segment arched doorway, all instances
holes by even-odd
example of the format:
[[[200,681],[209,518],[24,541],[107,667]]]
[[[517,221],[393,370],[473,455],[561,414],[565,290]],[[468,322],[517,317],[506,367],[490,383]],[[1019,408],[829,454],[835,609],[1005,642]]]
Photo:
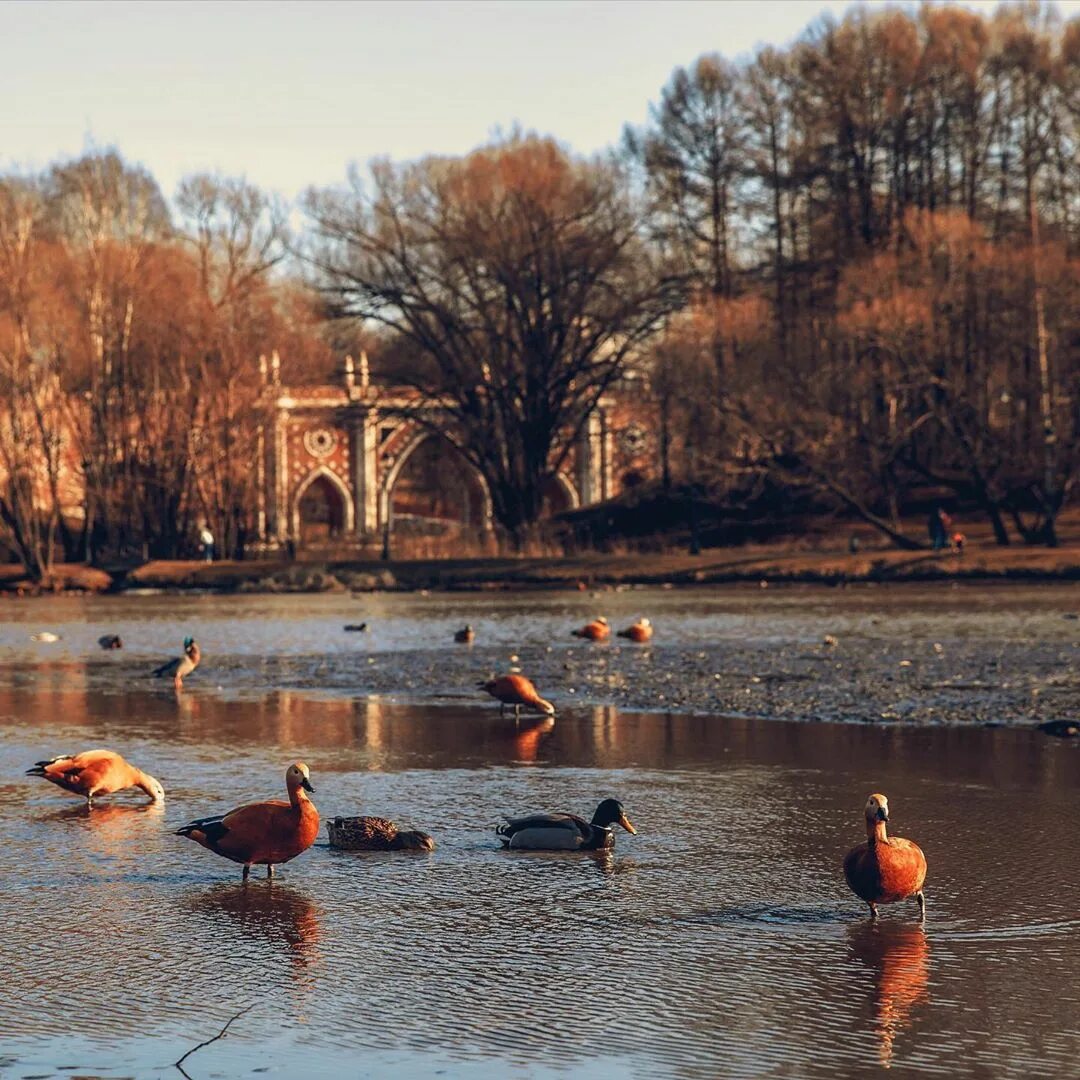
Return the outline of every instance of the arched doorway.
[[[567,480],[561,473],[546,480],[541,491],[542,504],[541,518],[549,518],[576,507],[578,503],[576,493]]]
[[[388,498],[388,507],[394,531],[415,536],[447,537],[466,531],[480,530],[486,526],[486,502],[484,488],[473,468],[443,440],[431,435],[416,443],[406,454],[394,476]]]
[[[297,509],[299,541],[303,545],[323,543],[339,538],[344,533],[346,526],[346,504],[339,487],[325,474],[320,474],[310,481],[299,497]]]

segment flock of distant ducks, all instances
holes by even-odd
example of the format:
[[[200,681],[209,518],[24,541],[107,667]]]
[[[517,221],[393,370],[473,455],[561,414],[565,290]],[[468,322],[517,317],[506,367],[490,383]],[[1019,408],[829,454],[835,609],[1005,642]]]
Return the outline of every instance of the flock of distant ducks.
[[[289,861],[313,846],[319,831],[320,815],[309,797],[314,791],[306,763],[290,764],[285,777],[288,800],[272,800],[244,805],[228,812],[194,820],[176,832],[242,867],[245,881],[254,865],[265,865],[270,878],[275,866]],[[864,808],[867,840],[848,851],[842,866],[849,888],[868,905],[872,919],[877,917],[877,906],[915,898],[921,919],[925,918],[924,885],[927,867],[923,851],[909,839],[888,836],[889,808],[885,794],[871,793]],[[614,847],[614,825],[632,834],[637,833],[618,799],[603,799],[590,820],[568,813],[541,814],[508,819],[495,830],[505,849],[523,850],[596,851]],[[85,798],[90,808],[94,799],[130,788],[141,788],[155,803],[165,800],[162,784],[111,750],[99,749],[39,762],[27,772]],[[434,841],[427,833],[400,829],[393,821],[378,817],[336,817],[328,825],[331,846],[349,850],[380,851],[402,850],[433,851]],[[556,707],[541,697],[533,683],[520,673],[510,673],[479,682],[478,687],[500,702],[500,716],[509,705],[517,717],[524,707],[553,717]],[[172,676],[177,690],[201,660],[200,648],[193,637],[186,637],[181,655],[154,670],[156,676]],[[606,618],[597,617],[571,634],[594,643],[608,640],[612,631]],[[638,644],[652,640],[653,626],[643,617],[616,635]],[[1072,735],[1080,733],[1073,722],[1054,721],[1039,727],[1053,734]],[[466,625],[454,633],[455,643],[472,645],[476,637],[473,626]],[[102,649],[122,649],[120,636],[113,634],[98,639]],[[366,631],[367,623],[345,625],[345,631]],[[35,641],[59,640],[55,634],[34,634]],[[830,634],[824,644],[834,646],[838,642]],[[1062,725],[1073,730],[1050,730]]]

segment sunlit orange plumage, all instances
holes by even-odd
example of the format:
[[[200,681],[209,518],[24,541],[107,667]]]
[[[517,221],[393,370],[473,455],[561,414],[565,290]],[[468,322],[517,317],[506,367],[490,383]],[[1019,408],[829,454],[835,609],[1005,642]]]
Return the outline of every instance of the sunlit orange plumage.
[[[593,641],[606,641],[610,635],[610,627],[606,618],[598,617],[582,627],[571,632],[573,636]]]
[[[484,690],[503,704],[513,706],[517,713],[522,707],[535,709],[553,716],[555,709],[551,703],[541,698],[533,683],[521,674],[508,674],[478,683],[479,688]]]
[[[638,643],[645,643],[652,639],[653,633],[653,628],[649,619],[645,618],[640,618],[637,622],[622,630],[618,631],[617,636],[628,639],[633,642]]]
[[[287,770],[286,779],[289,801],[273,800],[245,805],[222,815],[196,820],[177,831],[177,835],[186,836],[208,849],[230,860],[244,865],[243,877],[247,878],[251,865],[266,865],[271,877],[273,865],[286,862],[310,848],[319,834],[319,814],[306,792],[314,790],[310,783],[308,767],[302,763],[296,763]]]
[[[119,753],[105,749],[97,749],[73,755],[63,755],[48,761],[38,762],[27,774],[40,776],[63,789],[86,798],[89,805],[95,797],[107,795],[133,787],[139,787],[155,801],[162,801],[165,795],[161,784],[153,777],[127,762]]]
[[[872,918],[877,916],[876,904],[893,903],[913,896],[917,901],[922,915],[925,911],[925,902],[922,892],[927,870],[926,859],[920,848],[908,839],[887,836],[888,800],[883,794],[872,794],[868,799],[865,810],[867,841],[850,850],[844,860],[844,872],[850,889],[870,906]]]

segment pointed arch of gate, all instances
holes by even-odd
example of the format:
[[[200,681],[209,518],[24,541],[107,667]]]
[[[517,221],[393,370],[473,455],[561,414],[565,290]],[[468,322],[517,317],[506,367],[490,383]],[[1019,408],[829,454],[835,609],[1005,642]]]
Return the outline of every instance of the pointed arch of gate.
[[[325,466],[319,466],[306,476],[295,492],[290,513],[291,535],[295,538],[300,539],[300,507],[302,499],[310,487],[321,478],[327,479],[341,497],[344,511],[343,533],[350,536],[355,530],[355,506],[352,494],[347,485],[331,470]]]
[[[394,488],[403,469],[415,451],[430,439],[439,439],[437,435],[430,431],[421,428],[396,457],[383,476],[379,496],[379,522],[381,527],[385,527],[386,523],[391,521],[391,508]],[[486,531],[493,529],[493,510],[489,487],[483,475],[470,463],[454,451],[460,462],[461,466],[477,483],[480,491],[482,503],[482,528]]]

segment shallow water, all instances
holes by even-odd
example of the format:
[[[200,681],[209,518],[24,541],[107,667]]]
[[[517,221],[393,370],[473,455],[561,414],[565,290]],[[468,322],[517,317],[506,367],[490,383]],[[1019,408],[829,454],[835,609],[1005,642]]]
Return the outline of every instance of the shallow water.
[[[569,707],[552,723],[501,721],[494,706],[397,704],[283,690],[255,698],[193,689],[180,696],[119,686],[89,689],[62,664],[47,673],[19,664],[0,683],[0,893],[0,961],[11,993],[0,999],[0,1072],[4,1077],[180,1075],[169,1065],[245,1008],[228,1033],[184,1062],[191,1077],[258,1074],[458,1076],[850,1076],[876,1073],[999,1076],[1074,1075],[1080,1054],[1080,850],[1076,810],[1080,746],[1015,728],[862,726],[620,712],[613,706]],[[433,832],[434,854],[345,854],[320,844],[280,870],[275,881],[240,882],[239,869],[171,832],[190,818],[283,792],[283,768],[297,757],[308,762],[322,814],[378,812]],[[876,927],[844,886],[839,861],[862,834],[862,805],[871,789],[889,793],[895,832],[918,840],[929,858],[928,922],[920,928],[913,904],[886,909]],[[613,855],[503,853],[491,832],[500,815],[559,808],[587,813],[609,793],[621,797],[640,835],[620,835]],[[114,796],[88,813],[77,799],[21,772],[44,755],[110,745],[158,776],[169,793],[164,809],[146,809],[133,794]]]
[[[203,665],[189,680],[190,691],[259,699],[269,689],[317,691],[333,697],[377,694],[389,701],[474,702],[476,682],[518,664],[560,709],[579,703],[609,703],[640,710],[693,711],[777,718],[940,724],[965,722],[1019,724],[1076,716],[1080,709],[1080,583],[1031,586],[946,583],[922,586],[644,589],[599,592],[382,594],[297,596],[131,595],[0,601],[0,685],[58,686],[111,692],[154,687],[147,674],[157,662],[179,653],[183,636],[193,633],[203,649]],[[570,630],[603,613],[616,629],[648,614],[657,628],[653,643],[643,647],[616,639],[601,646],[572,638]],[[453,631],[467,621],[477,628],[473,647],[453,646]],[[96,641],[104,633],[120,633],[126,646],[121,652],[101,652]],[[30,636],[44,630],[61,635],[55,643],[34,642]],[[365,622],[366,633],[345,633],[343,626]]]

